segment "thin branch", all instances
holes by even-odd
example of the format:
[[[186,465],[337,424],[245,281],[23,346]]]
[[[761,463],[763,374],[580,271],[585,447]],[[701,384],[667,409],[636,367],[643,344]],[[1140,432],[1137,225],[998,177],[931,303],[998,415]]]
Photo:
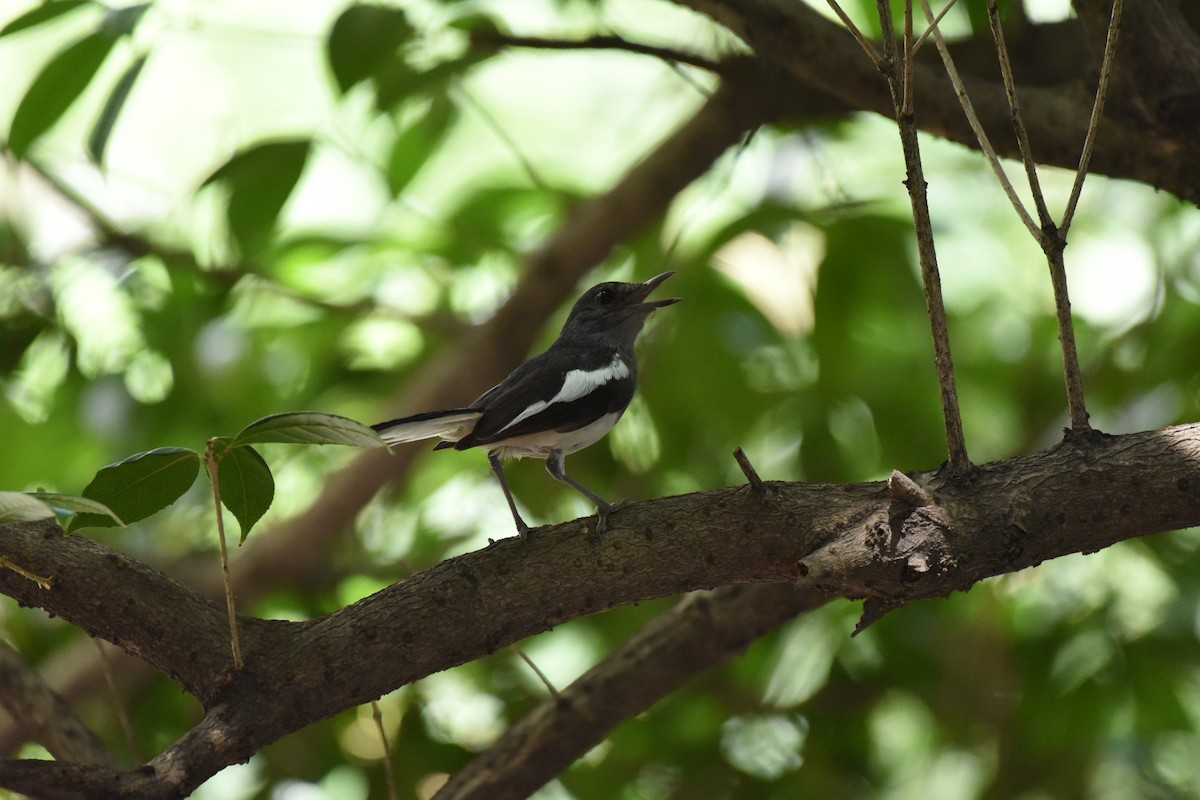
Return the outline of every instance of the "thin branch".
[[[881,21],[887,66],[885,71],[891,94],[907,172],[906,184],[912,209],[924,292],[934,347],[934,355],[946,432],[949,468],[955,472],[967,471],[971,465],[967,452],[956,388],[946,312],[943,300],[927,194],[927,186],[923,173],[916,122],[913,113],[904,113],[904,75],[896,73],[911,70],[911,61],[902,60],[897,52],[889,2],[885,0],[876,0]],[[905,28],[911,28],[911,5],[910,7]]]
[[[926,42],[931,34],[936,28],[945,15],[953,8],[958,0],[949,0],[943,8],[932,21],[915,43],[913,49],[914,54],[920,50]]]
[[[1040,227],[1025,208],[1003,168],[977,114],[934,17],[928,0],[920,0],[923,12],[930,25],[929,32],[932,36],[943,61],[946,73],[951,82],[962,109],[981,149],[993,170],[1001,187],[1010,201],[1019,218],[1034,237],[1039,237],[1042,233]]]
[[[556,701],[559,699],[559,692],[550,680],[529,656],[518,645],[513,645],[511,649],[516,653],[519,657],[535,674],[547,690],[550,696]]]
[[[387,797],[391,800],[397,800],[398,796],[393,766],[391,760],[391,750],[386,731],[384,727],[381,708],[378,701],[371,701],[372,715],[381,744],[383,768],[387,790]]]
[[[688,65],[716,73],[721,72],[721,63],[694,53],[634,42],[615,36],[593,36],[586,39],[572,40],[511,35],[495,31],[483,31],[472,34],[471,45],[497,49],[505,47],[552,50],[615,50],[654,57],[671,64]]]
[[[877,67],[882,68],[884,64],[884,58],[878,51],[873,44],[861,31],[836,0],[827,0],[829,5],[842,22],[858,44]]]
[[[139,762],[143,760],[134,730],[126,707],[118,690],[116,679],[109,654],[106,648],[111,646],[99,639],[93,639],[97,650],[111,701],[119,724],[125,737],[127,746],[135,761]]]
[[[1071,193],[1058,232],[1064,240],[1072,222],[1090,162],[1111,76],[1120,29],[1123,0],[1114,0],[1107,35],[1099,80],[1085,140]]]
[[[1030,188],[1042,228],[1045,229],[1052,221],[1040,184],[1030,142],[1021,111],[1014,77],[996,0],[988,0],[987,10],[1007,99],[1011,112],[1012,122]]]
[[[216,439],[209,439],[203,461],[210,480],[214,505],[219,545],[219,553],[229,627],[229,639],[235,669],[240,670],[245,666],[240,645],[235,596],[229,568],[229,561],[219,480],[219,466],[215,448]]]
[[[751,489],[755,494],[760,496],[765,493],[766,486],[747,456],[741,447],[737,447],[733,452],[733,456],[739,467],[746,477]]]

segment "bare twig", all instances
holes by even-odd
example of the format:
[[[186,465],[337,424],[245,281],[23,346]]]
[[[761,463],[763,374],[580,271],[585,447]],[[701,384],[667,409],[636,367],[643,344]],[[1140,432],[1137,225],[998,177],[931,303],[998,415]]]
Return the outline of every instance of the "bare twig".
[[[969,124],[998,181],[1020,219],[1033,236],[1037,237],[1041,235],[1040,227],[1025,208],[1000,163],[999,158],[986,133],[970,99],[947,46],[938,28],[928,0],[920,0],[921,7],[930,27],[927,33],[932,36],[943,61],[945,69]]]
[[[136,762],[143,761],[129,715],[119,693],[109,654],[106,649],[109,645],[99,639],[92,639],[95,643],[104,676],[115,713],[131,754]]]
[[[546,688],[551,697],[556,701],[561,698],[557,689],[531,658],[518,646],[515,645],[511,648],[521,659],[535,674]]]
[[[397,800],[398,796],[393,767],[391,760],[391,753],[388,738],[383,723],[381,708],[377,700],[371,702],[372,714],[382,749],[382,761],[389,800]]]
[[[950,470],[958,472],[970,468],[956,389],[945,308],[943,300],[925,181],[919,147],[918,132],[913,113],[904,114],[903,76],[896,73],[903,68],[897,50],[889,3],[885,0],[876,0],[881,21],[887,66],[884,71],[889,84],[907,171],[906,185],[910,197],[916,234],[923,286],[934,346],[934,354],[946,431]],[[905,28],[912,27],[910,14]]]
[[[956,3],[958,0],[950,0],[936,16],[915,43],[913,48],[914,54],[920,50],[942,19]]]
[[[868,38],[860,30],[836,0],[827,0],[829,5],[868,56],[877,67],[882,68],[884,59]]]
[[[765,492],[766,488],[765,484],[741,447],[737,447],[733,452],[733,456],[735,460],[747,479],[752,491],[757,495],[761,495]]]
[[[230,644],[236,670],[241,670],[244,665],[239,639],[235,598],[229,568],[229,562],[219,482],[219,467],[215,449],[215,439],[210,439],[207,444],[204,460],[212,490],[219,541],[220,558],[229,626]]]
[[[1059,230],[1060,235],[1064,240],[1072,222],[1094,147],[1096,135],[1102,113],[1110,79],[1120,28],[1124,0],[1114,0],[1108,31],[1097,90],[1075,179]]]
[[[996,48],[1002,77],[1014,129],[1030,188],[1043,230],[1052,220],[1037,174],[1037,167],[1021,112],[1015,81],[997,6],[996,0],[988,0],[987,9],[992,33]]]
[[[615,50],[654,57],[671,64],[682,64],[714,72],[721,72],[721,63],[693,53],[634,42],[615,36],[593,36],[586,39],[571,40],[511,35],[493,31],[481,31],[472,35],[471,45],[486,47],[507,47],[552,50]]]

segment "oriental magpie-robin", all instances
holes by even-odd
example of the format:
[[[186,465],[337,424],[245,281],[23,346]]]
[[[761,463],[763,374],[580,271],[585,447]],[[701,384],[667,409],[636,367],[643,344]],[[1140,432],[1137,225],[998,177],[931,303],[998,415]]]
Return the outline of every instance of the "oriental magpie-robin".
[[[635,394],[637,371],[634,343],[651,311],[678,302],[678,298],[648,301],[649,294],[674,273],[666,272],[643,283],[604,282],[591,288],[575,303],[560,334],[547,351],[525,363],[465,408],[425,413],[372,426],[389,445],[432,438],[443,439],[434,449],[483,447],[503,491],[521,537],[525,538],[530,528],[521,517],[503,471],[504,458],[544,457],[550,476],[569,485],[596,504],[598,515],[597,532],[605,531],[607,515],[616,507],[564,473],[565,456],[597,442],[616,424]]]

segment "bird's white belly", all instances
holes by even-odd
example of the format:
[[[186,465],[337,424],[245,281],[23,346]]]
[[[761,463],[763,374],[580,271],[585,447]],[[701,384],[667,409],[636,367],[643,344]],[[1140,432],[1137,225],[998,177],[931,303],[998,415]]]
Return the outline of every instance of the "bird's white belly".
[[[564,454],[574,453],[587,447],[599,440],[613,428],[622,415],[623,410],[608,413],[595,421],[581,428],[565,432],[541,432],[506,440],[499,446],[491,449],[499,453],[502,458],[547,458],[552,450],[562,450]]]

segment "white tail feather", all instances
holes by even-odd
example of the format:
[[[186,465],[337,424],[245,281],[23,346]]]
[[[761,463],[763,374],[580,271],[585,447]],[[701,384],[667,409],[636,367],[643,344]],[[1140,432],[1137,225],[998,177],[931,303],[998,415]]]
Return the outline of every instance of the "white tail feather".
[[[440,438],[446,441],[457,441],[470,432],[481,415],[481,411],[467,410],[445,412],[436,416],[427,414],[378,424],[374,427],[384,441],[390,444],[398,444],[434,438]]]

